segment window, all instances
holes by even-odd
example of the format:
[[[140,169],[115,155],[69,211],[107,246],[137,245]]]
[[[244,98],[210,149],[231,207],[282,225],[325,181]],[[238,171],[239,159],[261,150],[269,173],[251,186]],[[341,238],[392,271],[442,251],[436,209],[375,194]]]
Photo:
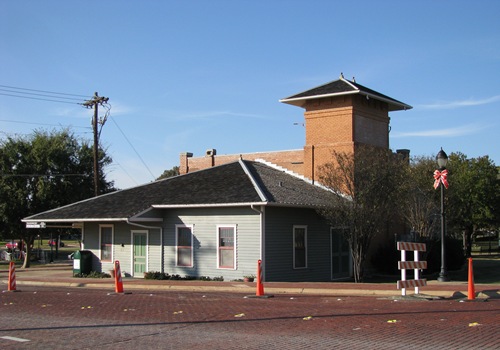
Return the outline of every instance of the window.
[[[193,266],[192,259],[192,241],[193,243],[192,234],[192,226],[176,225],[176,238],[177,260],[177,266],[184,266],[191,267]]]
[[[113,225],[100,225],[100,257],[101,261],[106,262],[112,262],[112,257],[113,235]]]
[[[236,239],[235,234],[236,231],[235,226],[220,226],[217,228],[218,252],[218,268],[235,269],[235,243]]]
[[[295,269],[303,268],[307,267],[307,226],[294,226],[293,231],[293,245],[294,249],[293,254],[293,261]]]

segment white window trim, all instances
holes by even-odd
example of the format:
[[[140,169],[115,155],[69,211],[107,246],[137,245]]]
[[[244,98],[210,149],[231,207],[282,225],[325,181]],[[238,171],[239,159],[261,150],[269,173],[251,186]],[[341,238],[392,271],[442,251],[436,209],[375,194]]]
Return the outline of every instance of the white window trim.
[[[108,263],[114,263],[114,225],[112,224],[100,224],[99,227],[99,259],[101,262]],[[102,258],[102,248],[101,250],[102,244],[102,228],[111,228],[112,232],[111,233],[111,261],[103,261]]]
[[[292,245],[293,251],[293,269],[297,270],[304,269],[308,268],[308,252],[307,225],[294,225],[293,228],[293,247]],[[295,246],[295,240],[296,236],[295,231],[297,229],[304,229],[305,233],[304,233],[305,253],[305,266],[301,267],[296,267]]]
[[[146,234],[146,272],[149,271],[149,230],[131,230],[130,243],[130,257],[131,265],[130,267],[131,275],[134,275],[134,240],[133,238],[135,233],[142,234]]]
[[[233,224],[229,224],[231,225],[217,225],[216,228],[217,253],[216,268],[222,270],[237,270],[237,225]],[[219,265],[220,259],[219,253],[220,249],[219,244],[220,243],[219,238],[219,229],[221,228],[233,228],[234,242],[233,251],[234,249],[233,260],[233,267],[222,267]]]
[[[190,268],[194,267],[194,254],[193,250],[194,232],[194,225],[176,224],[175,227],[176,228],[175,233],[175,256],[176,254],[175,262],[175,266],[177,267]],[[191,232],[191,265],[179,265],[178,262],[178,229],[181,228],[190,228]]]

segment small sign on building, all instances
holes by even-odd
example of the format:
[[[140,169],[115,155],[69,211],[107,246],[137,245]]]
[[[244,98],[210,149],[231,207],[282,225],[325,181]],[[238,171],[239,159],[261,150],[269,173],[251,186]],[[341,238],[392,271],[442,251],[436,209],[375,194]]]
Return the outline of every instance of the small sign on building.
[[[26,228],[46,228],[46,223],[44,222],[30,222],[26,223]]]

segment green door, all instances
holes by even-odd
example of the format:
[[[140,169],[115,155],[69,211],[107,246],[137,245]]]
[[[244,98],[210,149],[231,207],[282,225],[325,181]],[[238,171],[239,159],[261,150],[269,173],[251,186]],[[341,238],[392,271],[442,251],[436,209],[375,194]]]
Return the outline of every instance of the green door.
[[[141,276],[146,270],[146,265],[147,255],[146,251],[147,245],[147,234],[142,232],[133,232],[133,258],[134,276]]]
[[[349,248],[348,243],[343,236],[341,229],[331,229],[331,250],[332,272],[332,280],[338,279],[342,279],[350,277],[351,267],[351,262]]]

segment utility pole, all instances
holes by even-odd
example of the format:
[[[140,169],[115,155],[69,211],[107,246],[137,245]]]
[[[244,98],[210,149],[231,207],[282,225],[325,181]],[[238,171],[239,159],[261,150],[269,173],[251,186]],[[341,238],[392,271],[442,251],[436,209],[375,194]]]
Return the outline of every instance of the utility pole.
[[[98,106],[101,105],[102,106],[108,102],[109,98],[100,96],[99,97],[96,91],[93,98],[84,102],[83,105],[88,108],[94,108],[94,113],[93,117],[92,122],[94,141],[93,151],[94,159],[94,188],[95,196],[99,196],[99,176],[98,153],[99,137],[100,133],[98,129],[98,124],[101,123],[101,129],[107,119],[105,117],[101,120],[98,119]]]

